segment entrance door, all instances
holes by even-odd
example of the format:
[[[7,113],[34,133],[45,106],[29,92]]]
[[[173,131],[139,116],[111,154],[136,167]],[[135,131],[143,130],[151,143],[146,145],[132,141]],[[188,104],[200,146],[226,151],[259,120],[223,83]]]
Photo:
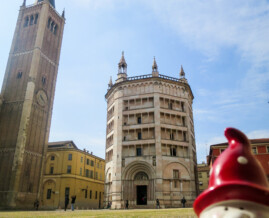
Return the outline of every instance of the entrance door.
[[[137,186],[137,205],[147,205],[147,186]]]

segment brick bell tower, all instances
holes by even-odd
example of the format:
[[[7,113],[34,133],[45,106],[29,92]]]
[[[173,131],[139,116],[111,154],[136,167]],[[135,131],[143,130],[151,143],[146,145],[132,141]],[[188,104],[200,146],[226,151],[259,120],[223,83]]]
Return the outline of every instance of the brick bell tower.
[[[64,11],[60,16],[55,9],[55,4],[54,0],[37,0],[33,5],[27,6],[24,0],[19,12],[17,23],[11,47],[0,97],[0,209],[32,209],[35,200],[38,199],[41,191],[43,168],[46,154],[49,135],[55,90],[65,19]]]

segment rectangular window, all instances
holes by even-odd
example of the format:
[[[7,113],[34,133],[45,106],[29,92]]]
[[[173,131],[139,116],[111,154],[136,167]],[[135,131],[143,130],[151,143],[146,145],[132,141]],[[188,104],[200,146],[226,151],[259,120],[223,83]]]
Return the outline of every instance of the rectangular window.
[[[170,140],[174,140],[174,133],[170,133]]]
[[[55,156],[51,156],[51,159],[52,161],[55,160]]]
[[[142,156],[142,148],[136,148],[137,157],[138,156]]]
[[[70,188],[68,187],[67,187],[65,189],[65,197],[67,195],[69,199]]]
[[[170,155],[173,156],[177,156],[176,149],[176,147],[171,147],[170,150]]]
[[[93,171],[90,171],[90,178],[93,178]]]
[[[87,198],[88,190],[86,188],[85,193],[85,198]]]
[[[169,103],[169,109],[171,109],[172,111],[173,107],[173,103]]]
[[[71,172],[71,165],[68,165],[67,168],[67,173],[70,174]]]
[[[95,179],[98,179],[98,172],[95,172]]]
[[[68,160],[72,160],[72,154],[68,154]]]
[[[256,147],[252,147],[252,152],[253,154],[257,154],[257,148]]]
[[[81,157],[81,163],[83,163],[83,157]]]
[[[53,174],[54,170],[54,167],[50,167],[50,174]]]
[[[89,177],[90,176],[89,172],[90,172],[87,168],[86,171],[86,177]]]
[[[179,170],[173,170],[173,178],[175,179],[179,179]]]
[[[220,153],[224,152],[226,150],[224,149],[220,149]]]
[[[98,197],[97,190],[95,193],[95,199],[99,198]]]
[[[139,141],[140,140],[142,139],[142,133],[140,132],[136,133],[139,135],[137,136]]]
[[[90,190],[90,199],[92,199],[92,190]]]
[[[51,194],[52,190],[50,189],[48,189],[47,192],[47,199],[51,199]]]
[[[94,166],[94,162],[95,161],[91,160],[91,166]]]
[[[184,141],[187,141],[187,137],[186,132],[183,132],[183,137]]]
[[[87,160],[87,165],[91,164],[90,163],[90,160],[88,158]]]
[[[141,120],[142,122],[141,117],[138,117],[137,119],[137,123],[140,124],[141,124]]]

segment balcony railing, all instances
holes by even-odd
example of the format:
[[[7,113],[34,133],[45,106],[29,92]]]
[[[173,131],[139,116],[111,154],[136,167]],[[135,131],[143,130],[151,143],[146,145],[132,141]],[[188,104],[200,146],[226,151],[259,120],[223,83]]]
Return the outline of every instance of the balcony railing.
[[[145,74],[147,75],[143,75],[131,77],[129,77],[126,79],[129,81],[142,79],[151,78],[155,77],[151,74]],[[173,77],[170,77],[165,75],[159,74],[159,76],[157,77],[164,79],[170,80],[173,81],[178,82],[181,80]]]

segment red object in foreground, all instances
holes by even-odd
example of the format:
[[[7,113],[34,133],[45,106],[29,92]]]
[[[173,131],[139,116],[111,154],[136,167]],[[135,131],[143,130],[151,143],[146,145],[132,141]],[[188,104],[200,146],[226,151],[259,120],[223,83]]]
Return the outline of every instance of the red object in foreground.
[[[198,217],[202,211],[212,205],[222,202],[232,200],[239,200],[248,201],[267,206],[269,206],[269,185],[264,170],[260,164],[252,154],[249,139],[240,131],[233,128],[227,128],[225,131],[225,135],[229,142],[229,146],[217,159],[214,163],[210,174],[209,188],[202,193],[194,202],[194,209]]]

